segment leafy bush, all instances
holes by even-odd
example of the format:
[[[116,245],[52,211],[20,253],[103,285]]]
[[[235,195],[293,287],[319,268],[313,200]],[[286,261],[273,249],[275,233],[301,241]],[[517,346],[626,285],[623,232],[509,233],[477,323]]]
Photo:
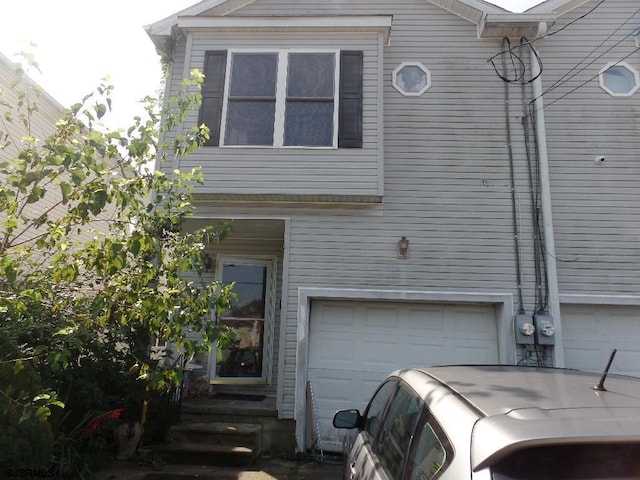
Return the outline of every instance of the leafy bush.
[[[43,410],[38,411],[39,407],[33,400],[41,391],[40,377],[31,364],[29,359],[21,358],[21,352],[17,345],[10,340],[7,335],[0,330],[0,384],[9,386],[0,397],[0,471],[6,471],[12,468],[48,468],[52,447],[53,437],[50,424],[46,420],[46,415]]]
[[[188,154],[209,137],[207,127],[181,128],[188,112],[199,108],[202,75],[196,71],[184,81],[182,94],[167,100],[161,113],[153,99],[148,99],[146,120],[138,116],[127,131],[108,132],[98,121],[111,109],[111,86],[105,83],[65,112],[48,138],[36,139],[30,133],[31,118],[38,113],[37,95],[19,67],[11,101],[0,100],[5,125],[15,121],[26,127],[23,137],[0,129],[0,153],[14,152],[0,156],[0,333],[7,348],[0,347],[4,360],[0,374],[0,419],[7,428],[0,432],[0,448],[10,445],[12,436],[20,435],[32,448],[22,450],[45,461],[50,451],[60,474],[82,475],[101,461],[99,452],[110,451],[110,428],[85,434],[96,417],[123,406],[126,414],[136,421],[147,390],[165,392],[181,378],[178,369],[159,370],[148,352],[151,339],[183,349],[188,356],[206,351],[213,342],[224,339],[225,333],[214,319],[229,306],[231,286],[191,281],[193,274],[202,274],[205,242],[224,240],[228,225],[191,230],[181,228],[185,219],[193,215],[192,189],[204,179],[200,170],[167,174],[147,168],[154,162]],[[80,231],[92,231],[91,239],[79,239]],[[163,134],[170,128],[180,130],[175,136]],[[171,144],[162,144],[159,138],[172,138]],[[200,338],[185,334],[199,332]]]

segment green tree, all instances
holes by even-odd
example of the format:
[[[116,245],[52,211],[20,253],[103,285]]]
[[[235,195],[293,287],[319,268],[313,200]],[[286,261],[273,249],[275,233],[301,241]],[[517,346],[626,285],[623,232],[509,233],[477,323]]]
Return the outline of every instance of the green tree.
[[[110,131],[100,122],[111,109],[111,86],[105,82],[67,111],[47,138],[37,139],[30,134],[30,124],[39,107],[37,97],[19,65],[11,96],[0,97],[4,110],[3,125],[18,122],[26,130],[22,138],[14,138],[0,126],[0,150],[15,152],[0,162],[0,330],[21,352],[3,361],[26,362],[42,373],[69,370],[89,361],[106,369],[110,361],[124,372],[135,365],[137,378],[145,381],[145,385],[161,389],[180,381],[179,368],[159,368],[149,355],[150,342],[156,340],[185,352],[186,357],[207,350],[215,340],[224,341],[231,333],[215,323],[216,316],[227,308],[231,287],[209,282],[191,282],[187,274],[202,273],[204,243],[223,240],[229,225],[221,225],[190,231],[180,229],[185,219],[193,215],[192,187],[203,179],[199,169],[167,175],[148,167],[155,162],[188,154],[206,140],[208,132],[205,126],[192,128],[161,144],[161,139],[184,122],[187,112],[199,106],[202,76],[197,70],[183,82],[181,94],[165,102],[162,110],[152,98],[146,98],[146,118],[138,117],[127,131]],[[18,407],[25,418],[36,413],[43,419],[51,413],[48,406],[62,406],[44,377],[42,395],[17,395],[11,384],[0,384],[0,395],[10,402],[0,403],[0,415]],[[91,231],[89,240],[79,240],[78,233]],[[193,341],[193,332],[200,333]]]

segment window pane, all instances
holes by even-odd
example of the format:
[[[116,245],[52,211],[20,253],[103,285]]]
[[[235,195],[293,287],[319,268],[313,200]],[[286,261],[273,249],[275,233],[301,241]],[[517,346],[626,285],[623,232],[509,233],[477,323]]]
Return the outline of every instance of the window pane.
[[[639,468],[640,450],[640,444],[611,444],[599,443],[580,445],[558,445],[534,447],[515,452],[500,461],[492,467],[492,478],[496,480],[528,480],[547,479],[551,480],[584,479],[622,479],[627,480],[640,478]]]
[[[400,478],[405,458],[409,449],[410,441],[415,430],[422,406],[419,397],[408,389],[403,387],[396,394],[385,417],[376,448],[380,462],[390,478]]]
[[[239,318],[256,318],[263,319],[265,312],[266,267],[262,266],[242,265],[224,265],[222,282],[226,285],[236,281],[233,291],[237,297],[232,300],[232,308],[223,316],[229,316]]]
[[[230,101],[228,105],[225,139],[225,145],[273,145],[273,140],[275,109],[275,102]]]
[[[414,458],[411,461],[411,480],[429,480],[435,477],[440,471],[445,464],[446,456],[446,451],[443,445],[429,423],[425,423],[419,438]]]
[[[262,373],[263,343],[263,337],[264,321],[260,320],[238,320],[227,319],[219,321],[221,324],[229,326],[235,329],[236,335],[235,339],[229,347],[218,350],[218,355],[216,363],[216,373],[218,377],[261,377]]]
[[[291,54],[289,57],[289,63],[287,97],[300,97],[333,98],[334,94],[334,86],[335,54]]]
[[[293,145],[300,146],[333,146],[333,102],[307,102],[297,101],[295,102],[287,102],[286,107],[285,133],[284,144],[289,146]]]
[[[636,80],[634,74],[627,68],[623,66],[612,66],[606,70],[603,74],[604,83],[612,92],[621,94],[628,93],[635,87]]]
[[[364,430],[369,434],[371,439],[374,439],[378,431],[380,420],[390,396],[394,390],[396,383],[395,381],[388,381],[380,387],[371,400],[365,413],[366,421]]]
[[[278,58],[277,54],[234,54],[232,61],[232,71],[230,91],[230,96],[245,96],[274,97],[276,90],[277,66]]]
[[[404,92],[412,93],[419,92],[426,87],[428,80],[427,74],[421,67],[414,65],[404,66],[396,75],[396,82],[399,88]]]

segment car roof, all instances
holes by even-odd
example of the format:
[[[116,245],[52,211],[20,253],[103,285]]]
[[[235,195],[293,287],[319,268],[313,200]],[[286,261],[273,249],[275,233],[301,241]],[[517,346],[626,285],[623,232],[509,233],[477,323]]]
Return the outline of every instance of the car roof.
[[[609,374],[605,383],[606,391],[602,392],[592,389],[600,380],[600,374],[567,369],[536,367],[491,365],[466,365],[422,368],[418,370],[432,377],[454,392],[484,416],[503,414],[515,409],[532,408],[550,410],[548,409],[608,407],[640,407],[640,378]]]
[[[640,442],[640,379],[618,375],[608,375],[602,392],[593,388],[600,380],[601,375],[567,369],[509,366],[444,366],[414,369],[436,380],[445,389],[449,391],[478,416],[471,436],[471,462],[473,470],[478,470],[496,462],[513,452],[522,448],[549,445],[589,443],[615,443]],[[428,396],[427,388],[418,386],[417,391],[426,400]]]

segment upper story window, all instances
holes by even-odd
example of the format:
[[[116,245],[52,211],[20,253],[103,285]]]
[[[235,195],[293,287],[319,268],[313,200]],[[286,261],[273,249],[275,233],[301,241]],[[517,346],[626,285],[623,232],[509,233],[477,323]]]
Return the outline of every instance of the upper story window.
[[[625,62],[610,63],[600,70],[599,75],[600,86],[608,93],[613,96],[629,96],[636,92],[640,86],[640,78],[637,70]]]
[[[423,94],[431,85],[431,76],[430,72],[425,66],[420,63],[414,62],[407,62],[400,65],[393,71],[393,85],[401,94],[408,96],[418,96]]]
[[[362,52],[347,51],[339,52],[304,52],[282,50],[257,52],[235,51],[222,51],[206,52],[205,81],[200,121],[210,128],[211,138],[207,145],[230,146],[357,148],[362,146]]]

